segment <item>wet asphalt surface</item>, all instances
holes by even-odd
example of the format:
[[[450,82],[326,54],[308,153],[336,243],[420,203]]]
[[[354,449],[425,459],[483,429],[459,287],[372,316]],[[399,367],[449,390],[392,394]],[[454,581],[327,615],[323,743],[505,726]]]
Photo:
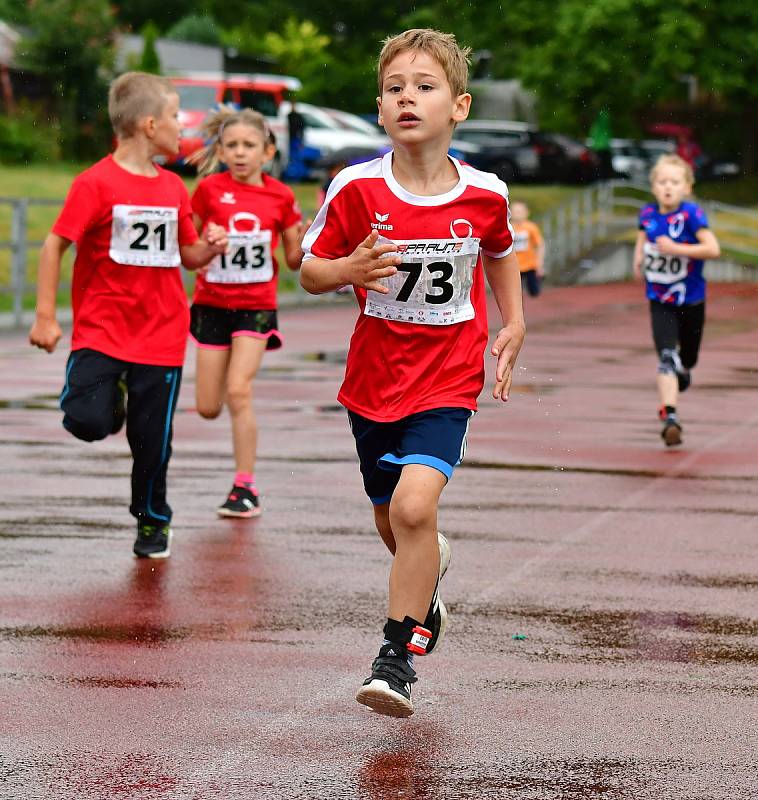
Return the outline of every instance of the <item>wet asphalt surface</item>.
[[[685,445],[666,451],[659,438],[654,388],[655,362],[640,287],[620,286],[555,289],[526,304],[529,332],[511,401],[503,409],[485,396],[470,436],[467,459],[443,494],[440,526],[452,543],[453,561],[442,588],[452,623],[440,653],[417,661],[416,714],[406,721],[375,716],[351,699],[373,658],[383,622],[388,560],[372,527],[344,414],[334,401],[354,313],[350,302],[288,309],[280,314],[286,349],[267,357],[256,387],[261,432],[257,473],[265,511],[255,522],[219,521],[213,512],[229,488],[232,467],[228,420],[202,421],[193,411],[194,355],[190,349],[176,423],[169,489],[175,512],[173,555],[166,563],[133,560],[128,498],[129,455],[123,433],[93,447],[65,434],[55,402],[65,368],[66,342],[53,357],[30,350],[21,334],[0,336],[0,798],[60,798],[467,799],[490,798],[642,800],[755,798],[758,785],[758,288],[713,286],[701,362],[681,403]]]

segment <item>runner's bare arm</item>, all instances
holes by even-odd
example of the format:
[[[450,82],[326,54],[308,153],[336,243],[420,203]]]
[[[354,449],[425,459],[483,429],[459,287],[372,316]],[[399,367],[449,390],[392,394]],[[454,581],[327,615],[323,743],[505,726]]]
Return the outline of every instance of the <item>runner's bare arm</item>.
[[[695,234],[698,240],[698,244],[689,244],[676,242],[666,236],[660,236],[656,238],[656,246],[661,254],[668,255],[678,255],[693,259],[717,259],[720,255],[720,246],[716,237],[709,228],[700,228]]]
[[[205,239],[200,239],[191,245],[184,245],[180,246],[181,261],[187,270],[199,270],[206,266],[216,256],[226,252],[228,245],[228,236],[225,228],[210,222],[205,230]]]
[[[30,331],[29,340],[31,344],[52,353],[61,337],[61,330],[56,318],[56,298],[60,279],[61,263],[63,255],[70,245],[72,241],[51,232],[46,238],[40,251],[37,286],[37,295],[35,321]]]
[[[388,290],[379,279],[394,275],[401,260],[400,256],[386,255],[395,252],[397,248],[394,244],[375,246],[378,238],[378,232],[374,230],[359,244],[351,255],[333,260],[318,258],[314,258],[304,261],[301,270],[301,284],[309,293],[318,294],[329,292],[346,285],[352,285],[386,294]]]
[[[302,242],[305,233],[310,226],[312,220],[298,222],[286,229],[282,233],[282,242],[285,254],[285,258],[290,269],[295,271],[300,269],[303,257]]]
[[[485,273],[501,314],[503,325],[496,337],[490,353],[497,359],[493,397],[507,402],[513,377],[513,370],[526,333],[523,311],[520,272],[517,257],[513,251],[506,256],[498,259],[482,256]]]
[[[637,234],[633,258],[633,273],[635,278],[639,280],[642,278],[642,272],[641,268],[643,259],[643,250],[644,244],[647,238],[645,231],[640,230]]]

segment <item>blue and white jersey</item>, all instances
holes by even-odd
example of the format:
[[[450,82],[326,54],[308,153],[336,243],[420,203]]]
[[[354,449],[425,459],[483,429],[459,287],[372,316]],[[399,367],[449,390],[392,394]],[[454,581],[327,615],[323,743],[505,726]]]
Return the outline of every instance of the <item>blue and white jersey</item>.
[[[682,256],[661,254],[655,244],[657,236],[666,236],[680,244],[698,244],[697,233],[701,228],[708,228],[708,222],[704,211],[695,203],[685,202],[675,211],[661,214],[656,203],[647,204],[639,213],[639,228],[646,232],[642,267],[645,276],[647,298],[658,302],[680,306],[701,303],[705,300],[706,283],[703,274],[704,260],[692,259]]]

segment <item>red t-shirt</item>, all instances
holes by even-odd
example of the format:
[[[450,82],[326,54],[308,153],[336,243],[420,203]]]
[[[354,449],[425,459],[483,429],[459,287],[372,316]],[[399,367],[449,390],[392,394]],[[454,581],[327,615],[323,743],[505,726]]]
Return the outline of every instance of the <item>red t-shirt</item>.
[[[123,169],[109,155],[79,175],[74,181],[52,232],[77,244],[72,286],[73,325],[72,350],[90,348],[124,361],[161,366],[179,366],[183,363],[189,320],[188,306],[180,271],[179,245],[191,245],[198,237],[193,225],[188,192],[178,176],[160,168],[156,177],[137,176]]]
[[[193,302],[222,308],[271,310],[277,307],[278,264],[274,254],[281,232],[301,221],[301,214],[291,188],[263,173],[263,186],[248,185],[235,180],[228,171],[209,176],[200,182],[192,197],[192,209],[201,219],[204,227],[210,222],[223,226],[231,233],[257,234],[257,238],[250,240],[231,240],[228,254],[212,263],[208,275],[197,275]],[[253,278],[256,282],[243,282]]]
[[[485,291],[481,252],[496,259],[506,256],[512,248],[513,235],[509,224],[508,189],[501,180],[451,159],[459,174],[459,183],[448,193],[432,197],[412,195],[399,185],[392,173],[392,152],[379,159],[343,170],[332,182],[324,204],[304,240],[305,258],[336,259],[350,254],[373,228],[401,247],[406,264],[391,280],[391,296],[355,288],[361,312],[350,343],[345,376],[338,398],[345,407],[374,421],[390,422],[430,408],[461,407],[474,410],[484,381],[484,356],[488,335]]]

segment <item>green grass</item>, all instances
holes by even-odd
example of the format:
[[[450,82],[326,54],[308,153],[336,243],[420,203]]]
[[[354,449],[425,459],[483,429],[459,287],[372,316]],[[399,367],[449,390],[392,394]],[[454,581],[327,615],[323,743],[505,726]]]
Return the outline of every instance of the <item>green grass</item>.
[[[54,163],[49,165],[17,166],[0,166],[0,196],[5,197],[63,200],[74,177],[88,165]],[[28,248],[26,282],[30,288],[24,298],[24,306],[32,309],[34,305],[33,287],[36,281],[37,256],[40,243],[50,229],[59,211],[59,205],[47,206],[30,206],[28,221],[28,238],[31,243]],[[529,206],[533,216],[538,216],[564,202],[577,191],[576,187],[557,185],[520,185],[510,184],[511,201],[525,201]],[[758,206],[758,176],[742,179],[697,185],[696,190],[699,197],[735,204]],[[291,185],[306,218],[314,216],[319,185],[313,182]],[[11,206],[0,202],[0,241],[9,241],[11,233]],[[0,289],[10,286],[10,250],[0,248]],[[298,284],[297,277],[284,266],[281,273],[281,287],[283,291],[295,290]],[[12,303],[11,295],[0,291],[0,311],[10,310]],[[68,253],[63,266],[62,281],[69,281],[73,260]],[[183,177],[188,189],[192,192],[197,182],[197,177]],[[281,247],[277,254],[280,264],[285,264]]]

